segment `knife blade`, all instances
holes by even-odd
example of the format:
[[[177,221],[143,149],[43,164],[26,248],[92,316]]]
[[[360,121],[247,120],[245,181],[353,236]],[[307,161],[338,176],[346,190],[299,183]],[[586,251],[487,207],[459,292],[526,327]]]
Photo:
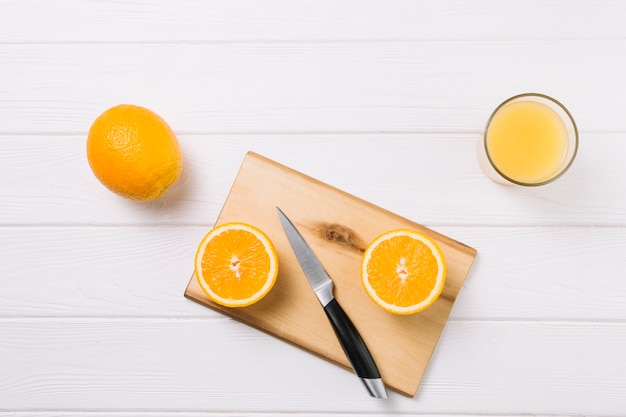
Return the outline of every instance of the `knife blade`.
[[[353,369],[364,385],[370,395],[376,398],[387,398],[387,392],[377,367],[371,355],[358,331],[348,316],[333,296],[333,282],[323,266],[303,237],[286,215],[280,209],[276,207],[281,224],[298,261],[322,306],[343,349]]]

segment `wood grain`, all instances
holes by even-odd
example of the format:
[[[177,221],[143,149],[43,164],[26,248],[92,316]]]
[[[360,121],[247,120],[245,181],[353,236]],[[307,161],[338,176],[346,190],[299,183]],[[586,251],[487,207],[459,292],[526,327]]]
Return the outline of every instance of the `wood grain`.
[[[373,1],[343,0],[340,9],[333,0],[311,0],[303,1],[267,0],[262,3],[252,0],[214,0],[201,2],[193,0],[178,1],[174,4],[166,1],[138,1],[134,2],[65,0],[62,8],[44,0],[37,0],[24,5],[17,2],[4,5],[0,20],[3,33],[0,41],[13,43],[52,42],[166,42],[276,40],[308,41],[313,40],[368,40],[372,41],[406,39],[521,39],[528,40],[585,38],[581,28],[589,25],[588,18],[594,18],[594,36],[598,38],[621,38],[622,21],[626,8],[622,2],[606,0],[590,2],[582,1],[557,1],[548,9],[542,0],[529,0],[521,4],[517,2],[488,2],[477,0],[457,0],[441,2],[402,0],[379,0]],[[111,30],[111,19],[115,19],[115,31]],[[51,14],[57,17],[52,22],[48,18]],[[532,29],[526,24],[533,20]],[[26,19],[30,25],[21,24]]]
[[[279,275],[272,291],[261,301],[247,308],[226,308],[209,300],[199,287],[196,277],[192,276],[185,293],[187,297],[312,352],[349,369],[350,365],[322,309],[291,250],[276,215],[276,207],[280,207],[302,233],[333,279],[335,296],[358,328],[378,366],[383,380],[388,386],[406,395],[415,395],[421,379],[476,254],[475,249],[373,205],[255,153],[249,152],[243,162],[216,224],[237,221],[255,225],[265,232],[274,243],[279,257]],[[363,253],[368,244],[383,232],[399,228],[409,228],[425,232],[435,239],[443,251],[447,267],[446,283],[439,299],[424,312],[408,316],[390,315],[370,301],[361,286],[358,272]]]
[[[113,195],[98,182],[88,166],[85,154],[85,136],[60,136],[53,140],[45,136],[4,136],[0,142],[0,193],[4,202],[0,206],[0,224],[23,225],[164,225],[211,226],[217,217],[236,175],[242,159],[248,150],[263,154],[368,201],[425,225],[490,226],[625,226],[626,220],[626,165],[613,155],[626,153],[626,141],[621,133],[607,133],[583,136],[579,155],[569,172],[558,181],[546,187],[524,190],[493,184],[480,170],[475,157],[475,146],[481,134],[469,133],[450,134],[417,133],[413,134],[393,134],[201,135],[179,135],[184,158],[183,172],[180,179],[161,199],[147,205],[130,202]],[[423,180],[434,176],[441,181]]]
[[[124,411],[115,413],[116,417],[172,417],[224,417],[224,412],[196,411],[178,411],[174,412],[160,411],[153,412],[139,411]],[[6,412],[0,411],[0,417],[32,417],[36,416],[57,417],[67,417],[69,412],[49,411],[44,413],[40,412],[14,412],[16,411]],[[280,412],[281,417],[315,417],[319,415],[318,413]],[[99,417],[102,413],[95,411],[80,411],[70,413],[74,417]],[[263,417],[266,413],[253,412],[236,412],[235,417]],[[456,414],[437,414],[438,417],[474,417],[471,415],[454,413]],[[325,412],[324,417],[344,417],[346,413]],[[350,417],[370,417],[370,413],[365,412],[363,413],[350,413]],[[515,415],[505,414],[494,414],[489,417],[516,417]],[[389,417],[397,415],[392,413],[381,413],[376,416],[383,417]],[[407,416],[421,416],[424,414],[404,414]]]
[[[614,0],[585,1],[387,0],[266,0],[149,1],[81,0],[0,0],[0,417],[245,417],[434,416],[624,416],[626,321],[626,196],[625,133],[626,3]],[[480,252],[455,304],[414,399],[392,393],[385,403],[370,400],[351,373],[338,370],[335,365],[182,297],[196,244],[217,219],[243,156],[250,149],[474,247]],[[572,170],[553,187],[523,191],[500,187],[485,179],[475,163],[473,147],[495,102],[524,90],[537,90],[559,98],[572,110],[582,134],[580,152]],[[105,107],[129,101],[154,108],[175,128],[185,152],[185,171],[178,185],[157,202],[141,205],[118,199],[93,179],[84,157],[84,138],[93,120]]]
[[[575,39],[547,41],[406,41],[359,43],[349,42],[270,42],[154,44],[0,44],[4,85],[11,86],[0,91],[0,134],[45,132],[85,134],[96,117],[108,107],[125,102],[146,105],[164,117],[176,132],[253,133],[456,132],[481,132],[492,110],[504,99],[524,91],[536,91],[555,96],[569,108],[582,132],[625,131],[626,85],[612,82],[623,75],[621,54],[606,52],[626,50],[626,39],[588,41]],[[606,102],[605,91],[612,91],[610,105],[598,105]],[[40,68],[46,68],[47,78],[39,77]],[[585,78],[594,82],[581,83]]]
[[[204,226],[122,227],[99,226],[73,227],[0,227],[0,242],[5,243],[0,255],[0,320],[13,317],[38,318],[131,318],[142,319],[170,317],[174,320],[221,317],[216,313],[180,296],[189,281],[187,273],[193,266],[193,259],[197,245],[211,226]],[[481,252],[473,265],[449,318],[453,321],[592,321],[597,322],[626,321],[626,281],[620,271],[626,271],[626,258],[622,255],[626,242],[626,229],[605,227],[518,227],[438,226],[437,230],[465,242],[469,242]],[[37,257],[26,262],[24,252],[38,253]],[[237,323],[236,329],[246,328]]]
[[[362,386],[350,372],[338,372],[335,366],[288,344],[243,325],[234,326],[231,319],[175,320],[167,318],[139,320],[115,319],[0,319],[0,404],[10,412],[28,411],[37,416],[62,411],[71,416],[76,412],[97,410],[100,416],[140,410],[147,416],[160,412],[171,417],[187,411],[219,413],[236,416],[257,412],[259,416],[287,413],[396,415],[425,416],[444,414],[493,415],[522,409],[525,415],[579,415],[621,416],[624,408],[626,325],[622,323],[515,321],[448,322],[417,396],[411,399],[391,392],[390,401],[378,401],[364,395]]]

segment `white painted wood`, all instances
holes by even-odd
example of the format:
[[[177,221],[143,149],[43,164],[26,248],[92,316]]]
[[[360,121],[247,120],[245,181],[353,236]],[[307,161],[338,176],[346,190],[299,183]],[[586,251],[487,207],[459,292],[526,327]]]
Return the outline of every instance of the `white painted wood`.
[[[252,412],[261,409],[273,414],[281,412],[358,413],[452,413],[483,414],[502,413],[512,409],[525,413],[620,415],[626,403],[623,394],[626,365],[623,347],[626,342],[626,326],[622,323],[518,322],[450,322],[445,330],[421,388],[414,399],[393,393],[389,402],[364,397],[362,386],[354,375],[316,357],[255,330],[233,325],[229,320],[180,320],[162,319],[128,320],[94,319],[32,320],[0,320],[3,337],[0,343],[1,362],[0,403],[10,410],[138,410],[154,411],[163,410],[229,412]]]
[[[238,417],[264,417],[272,413],[254,412],[237,412],[232,414],[228,413],[201,411],[182,412],[178,411],[162,412],[156,411],[136,411],[134,412],[115,412],[114,416],[125,417],[223,417],[225,415],[232,415]],[[5,413],[0,411],[0,416],[23,417],[37,417],[41,416],[50,417],[85,416],[83,417],[102,416],[111,416],[112,412],[86,411],[66,411],[62,412],[40,411],[16,412]],[[403,416],[414,417],[475,417],[467,414],[450,414],[414,413],[404,413]],[[280,417],[318,417],[320,413],[301,413],[281,412]],[[347,413],[324,413],[320,415],[327,417],[345,417]],[[519,415],[511,414],[494,414],[489,417],[519,417]],[[372,415],[367,413],[350,413],[350,417],[367,417]],[[398,414],[390,413],[377,413],[376,415],[382,417],[390,417]],[[579,417],[579,414],[563,415],[569,417]]]
[[[0,318],[23,317],[62,317],[195,318],[216,317],[217,314],[182,297],[193,270],[193,259],[197,245],[209,227],[90,227],[68,228],[32,227],[0,228],[0,239],[5,246],[0,253],[0,289]],[[622,255],[626,244],[626,230],[622,228],[500,227],[478,227],[446,226],[438,230],[476,247],[479,253],[450,317],[454,321],[477,320],[533,320],[626,321],[626,283],[623,273],[626,269],[626,258]]]
[[[117,224],[134,225],[212,225],[218,215],[247,151],[252,150],[424,225],[537,225],[626,226],[626,165],[617,155],[626,154],[626,143],[621,134],[582,135],[579,155],[569,172],[557,182],[545,187],[523,189],[494,184],[480,170],[474,153],[480,134],[421,134],[351,135],[180,135],[184,159],[182,178],[161,199],[149,204],[130,202],[116,196],[99,183],[88,166],[85,149],[86,137],[5,136],[0,141],[0,191],[4,204],[0,205],[0,224],[53,225]]]
[[[513,1],[437,1],[386,0],[368,1],[346,0],[340,5],[330,0],[291,1],[287,0],[268,0],[261,2],[250,0],[213,0],[209,1],[187,0],[174,2],[160,1],[92,1],[66,0],[61,3],[38,1],[3,1],[3,12],[0,16],[0,27],[4,27],[0,41],[7,43],[38,42],[149,42],[294,40],[301,41],[313,40],[450,39],[516,39],[620,38],[623,34],[623,17],[626,12],[626,7],[621,1],[609,0],[596,1],[566,0],[554,1],[547,7],[542,0],[530,0],[522,3]],[[590,19],[594,19],[593,33],[588,29]]]
[[[136,411],[134,412],[115,412],[115,417],[164,417],[168,416],[183,417],[223,417],[225,414],[221,412],[212,412],[198,411],[185,412],[175,411],[171,412],[147,411]],[[59,412],[41,411],[13,412],[7,413],[0,411],[0,416],[23,417],[36,417],[40,416],[51,417],[83,416],[84,417],[111,415],[112,413],[93,411],[67,411]],[[405,413],[404,416],[439,417],[472,417],[474,416],[463,414],[441,414]],[[280,417],[317,417],[321,414],[313,413],[288,413],[281,412]],[[239,417],[263,417],[268,415],[267,413],[251,412],[238,412],[231,415]],[[345,417],[346,413],[324,413],[323,415],[327,417]],[[364,413],[350,413],[350,417],[368,417],[372,414]],[[382,417],[390,417],[397,414],[389,413],[378,413],[377,416]],[[490,417],[514,417],[514,415],[495,414]]]
[[[626,39],[588,41],[575,39],[546,41],[401,41],[379,42],[252,42],[149,44],[124,43],[72,44],[1,44],[0,49],[3,88],[0,92],[0,134],[43,132],[85,134],[95,117],[111,105],[127,102],[148,106],[161,115],[180,133],[299,132],[390,132],[449,131],[480,132],[492,110],[504,99],[521,92],[536,91],[554,96],[570,108],[582,132],[625,131],[626,84],[617,82],[623,75],[622,51],[626,50]]]
[[[383,415],[466,417],[480,415],[623,416],[626,409],[626,259],[626,167],[626,83],[626,3],[618,1],[356,0],[266,0],[152,1],[0,0],[0,417],[118,416],[123,417],[259,417],[280,414],[292,417],[323,417]],[[250,149],[478,248],[478,255],[415,399],[393,394],[387,403],[368,399],[355,377],[349,372],[183,298],[197,242],[213,224],[244,155]],[[547,188],[521,190],[499,186],[484,178],[476,163],[473,150],[491,110],[504,98],[529,89],[550,94],[563,101],[573,113],[581,133],[580,153],[570,173]],[[107,107],[123,102],[142,104],[160,113],[179,135],[186,162],[182,178],[162,199],[150,204],[128,203],[105,190],[90,173],[84,154],[85,136],[93,119]]]

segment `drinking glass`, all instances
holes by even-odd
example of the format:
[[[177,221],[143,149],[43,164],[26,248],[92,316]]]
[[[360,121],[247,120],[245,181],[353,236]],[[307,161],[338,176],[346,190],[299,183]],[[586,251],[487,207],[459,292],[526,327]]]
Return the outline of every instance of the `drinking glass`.
[[[509,98],[496,107],[487,122],[482,140],[478,142],[477,151],[479,164],[489,178],[501,184],[528,186],[540,186],[551,182],[563,175],[574,161],[578,147],[578,132],[574,119],[565,106],[555,99],[543,94],[535,93],[524,93]]]

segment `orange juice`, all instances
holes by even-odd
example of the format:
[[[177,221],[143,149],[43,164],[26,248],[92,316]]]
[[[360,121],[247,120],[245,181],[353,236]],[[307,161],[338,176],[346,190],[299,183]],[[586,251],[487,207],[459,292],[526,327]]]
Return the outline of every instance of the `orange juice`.
[[[485,140],[486,151],[494,167],[502,174],[515,182],[526,184],[539,184],[550,180],[559,175],[567,165],[568,148],[570,143],[569,131],[562,118],[553,108],[543,102],[532,100],[520,100],[506,103],[494,113],[488,125]]]

